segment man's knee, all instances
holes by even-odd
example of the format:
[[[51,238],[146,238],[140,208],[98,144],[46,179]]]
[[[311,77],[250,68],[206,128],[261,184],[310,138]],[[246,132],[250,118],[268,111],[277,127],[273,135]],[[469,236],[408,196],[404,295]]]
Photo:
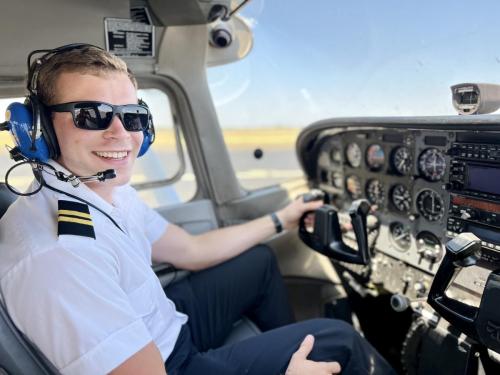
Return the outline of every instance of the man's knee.
[[[246,253],[252,265],[256,269],[265,269],[268,267],[277,268],[277,261],[274,253],[270,247],[263,244],[259,244],[249,249]]]

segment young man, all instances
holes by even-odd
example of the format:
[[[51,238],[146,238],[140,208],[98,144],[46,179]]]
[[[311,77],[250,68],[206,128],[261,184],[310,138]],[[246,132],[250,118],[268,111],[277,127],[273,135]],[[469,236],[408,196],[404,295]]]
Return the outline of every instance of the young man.
[[[82,46],[55,53],[42,64],[37,79],[37,97],[49,111],[60,154],[49,163],[55,170],[86,177],[113,168],[117,178],[73,186],[56,178],[53,169],[46,167],[42,173],[46,186],[34,196],[19,198],[0,221],[0,282],[1,294],[13,322],[52,362],[63,374],[188,374],[276,374],[285,372],[292,375],[347,373],[366,374],[391,373],[391,369],[372,347],[347,324],[339,321],[320,319],[293,324],[282,281],[273,254],[264,246],[255,246],[275,232],[275,224],[269,215],[244,224],[193,236],[173,224],[168,223],[153,210],[147,207],[128,184],[134,163],[143,142],[144,124],[134,123],[145,108],[138,107],[137,83],[122,60],[96,47]],[[265,332],[234,345],[219,347],[235,321],[243,314],[251,316]],[[152,261],[172,263],[175,267],[197,272],[164,291],[151,268]],[[304,212],[318,208],[322,202],[303,203],[299,198],[275,214],[285,229],[293,229]]]

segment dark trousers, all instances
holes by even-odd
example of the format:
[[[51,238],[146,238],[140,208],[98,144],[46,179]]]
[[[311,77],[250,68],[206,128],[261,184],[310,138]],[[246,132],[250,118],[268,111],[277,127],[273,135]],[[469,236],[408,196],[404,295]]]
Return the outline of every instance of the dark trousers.
[[[237,375],[241,374],[270,375],[285,373],[291,357],[307,334],[313,334],[316,340],[313,350],[308,358],[317,361],[338,361],[342,367],[342,374],[393,374],[393,370],[368,343],[346,322],[328,319],[316,319],[293,324],[293,316],[287,299],[286,292],[274,255],[268,247],[261,245],[253,248],[239,256],[215,267],[192,274],[185,279],[167,288],[166,293],[174,302],[178,309],[189,316],[188,324],[184,325],[173,352],[166,362],[167,374],[172,375],[216,375]],[[220,347],[231,330],[233,325],[243,315],[247,316],[265,332],[237,343]]]

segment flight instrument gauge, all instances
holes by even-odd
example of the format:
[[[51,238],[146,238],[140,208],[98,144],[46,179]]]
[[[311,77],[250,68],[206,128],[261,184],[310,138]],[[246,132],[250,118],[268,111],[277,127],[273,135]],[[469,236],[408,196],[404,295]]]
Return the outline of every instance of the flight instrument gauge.
[[[380,207],[383,206],[385,199],[385,192],[384,185],[380,181],[376,179],[371,179],[373,180],[368,181],[366,188],[366,194],[368,199],[371,203],[376,205]]]
[[[395,222],[390,225],[391,239],[398,249],[404,251],[408,250],[411,246],[411,232],[409,227],[399,222]]]
[[[438,193],[433,190],[429,189],[424,189],[418,194],[417,198],[416,203],[418,210],[422,215],[425,218],[430,221],[436,221],[442,218],[444,211],[444,203],[442,199]]]
[[[340,149],[333,147],[330,151],[330,159],[332,163],[336,164],[341,163],[342,159],[341,150],[338,150]]]
[[[362,155],[361,149],[357,143],[351,143],[347,145],[346,150],[346,157],[348,162],[352,167],[357,168],[361,165]]]
[[[426,149],[420,156],[418,163],[420,171],[425,178],[430,181],[436,181],[441,180],[445,173],[446,167],[446,161],[444,156],[442,152],[435,148]]]
[[[406,212],[410,211],[412,203],[412,197],[410,192],[406,186],[398,184],[392,188],[391,193],[391,201],[394,206],[398,211],[402,212]]]
[[[366,160],[368,167],[372,170],[380,170],[384,164],[385,158],[385,154],[383,149],[380,145],[376,144],[371,144],[368,148],[366,152]]]
[[[362,195],[362,191],[360,178],[355,175],[351,175],[346,178],[346,189],[352,199],[357,199],[361,197]]]
[[[409,149],[406,147],[402,146],[396,148],[393,152],[391,161],[394,168],[397,173],[401,175],[408,175],[412,167],[413,159]]]
[[[441,260],[443,253],[442,245],[438,237],[432,233],[427,231],[423,231],[418,233],[416,238],[417,246],[417,252],[424,258],[433,263]]]
[[[342,188],[343,184],[343,177],[342,173],[338,172],[333,172],[331,175],[331,181],[333,186],[337,188]]]

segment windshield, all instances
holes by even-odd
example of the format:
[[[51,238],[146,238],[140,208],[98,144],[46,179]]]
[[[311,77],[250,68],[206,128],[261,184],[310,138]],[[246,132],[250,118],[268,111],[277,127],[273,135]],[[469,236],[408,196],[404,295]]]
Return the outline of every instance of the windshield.
[[[485,0],[473,2],[460,0],[383,1],[357,0],[346,2],[319,0],[308,2],[301,0],[253,0],[239,12],[252,26],[254,33],[254,46],[249,56],[237,63],[209,69],[209,78],[220,120],[223,126],[234,128],[257,127],[290,127],[301,128],[320,119],[343,116],[399,116],[448,115],[456,113],[452,105],[450,86],[462,82],[500,83],[500,30],[497,26],[500,3],[496,0]]]

